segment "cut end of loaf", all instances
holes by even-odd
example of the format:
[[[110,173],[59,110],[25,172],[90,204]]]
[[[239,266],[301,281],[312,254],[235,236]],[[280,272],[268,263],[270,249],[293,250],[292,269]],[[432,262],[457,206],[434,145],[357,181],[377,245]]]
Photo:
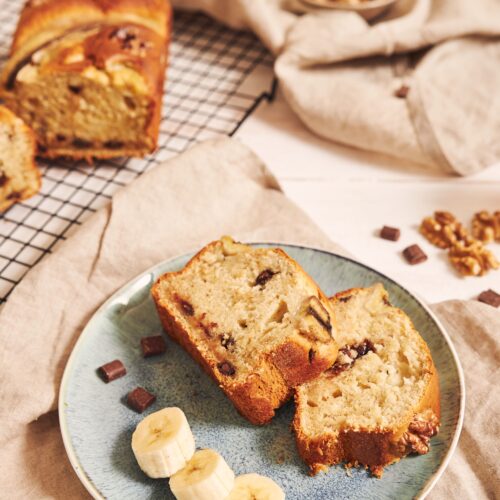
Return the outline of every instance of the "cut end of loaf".
[[[166,331],[186,348],[191,354],[213,377],[236,406],[240,413],[254,423],[265,423],[271,419],[275,410],[288,399],[294,386],[316,377],[333,363],[337,354],[334,317],[331,306],[316,285],[297,263],[279,249],[255,248],[235,242],[226,236],[219,241],[210,244],[195,256],[181,272],[163,275],[153,287],[153,296]]]
[[[35,141],[31,130],[16,116],[4,107],[0,105],[0,212],[4,211],[15,203],[31,197],[39,191],[41,183],[41,175],[34,162],[35,148]]]
[[[78,159],[107,158],[126,155],[142,156],[155,150],[157,140],[164,72],[166,62],[165,47],[166,40],[150,30],[136,24],[124,24],[119,26],[109,25],[79,27],[47,43],[25,58],[12,69],[6,79],[4,96],[7,106],[32,126],[37,139],[39,155],[52,158],[61,156]]]
[[[439,396],[437,374],[428,348],[404,312],[390,305],[387,294],[381,284],[370,288],[350,290],[337,295],[332,301],[338,325],[339,356],[334,366],[316,379],[297,388],[296,393],[297,408],[294,423],[299,451],[314,473],[327,465],[344,462],[369,466],[374,475],[380,476],[384,466],[409,453],[424,453],[428,451],[430,437],[437,432],[439,424]]]

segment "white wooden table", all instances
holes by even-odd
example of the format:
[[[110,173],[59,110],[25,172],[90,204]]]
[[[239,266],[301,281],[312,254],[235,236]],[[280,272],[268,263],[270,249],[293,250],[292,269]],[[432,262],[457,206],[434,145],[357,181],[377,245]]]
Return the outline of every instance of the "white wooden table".
[[[294,115],[278,91],[277,99],[271,103],[263,102],[238,131],[237,136],[262,158],[277,177],[287,195],[301,207],[322,229],[332,240],[340,244],[358,259],[399,282],[430,302],[452,299],[474,299],[482,291],[491,287],[500,293],[500,271],[494,271],[480,278],[459,276],[450,265],[445,251],[433,247],[418,233],[418,226],[423,217],[432,214],[434,210],[449,210],[465,223],[469,223],[473,214],[480,210],[500,210],[500,164],[490,167],[478,175],[462,178],[427,172],[420,167],[375,154],[358,151],[322,140],[307,130]],[[424,263],[410,267],[400,253],[407,245],[418,243],[430,258]],[[382,225],[398,226],[402,233],[399,242],[389,242],[377,236]],[[491,244],[490,248],[500,260],[500,244]]]

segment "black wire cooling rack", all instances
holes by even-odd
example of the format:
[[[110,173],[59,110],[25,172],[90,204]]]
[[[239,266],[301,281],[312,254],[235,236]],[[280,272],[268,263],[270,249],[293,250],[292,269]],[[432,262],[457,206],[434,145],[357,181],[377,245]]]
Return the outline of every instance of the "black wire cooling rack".
[[[232,135],[260,101],[272,97],[274,86],[272,78],[272,57],[257,39],[249,33],[233,31],[200,14],[176,11],[163,108],[163,118],[160,128],[159,147],[156,153],[143,159],[125,158],[101,161],[92,166],[73,161],[39,162],[43,177],[42,191],[36,196],[12,207],[0,217],[0,304],[4,302],[29,269],[34,266],[60,242],[66,238],[71,229],[80,224],[92,213],[107,203],[114,192],[160,162],[182,151],[192,144],[221,134]],[[22,1],[0,0],[0,65],[6,60]],[[256,73],[267,75],[252,86],[248,83]]]

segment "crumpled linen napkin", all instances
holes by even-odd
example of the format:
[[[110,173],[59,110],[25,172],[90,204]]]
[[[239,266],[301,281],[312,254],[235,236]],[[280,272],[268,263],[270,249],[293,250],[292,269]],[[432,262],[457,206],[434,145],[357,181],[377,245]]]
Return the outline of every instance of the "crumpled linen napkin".
[[[174,7],[185,9],[198,9],[235,28],[253,30],[277,57],[275,70],[288,102],[307,127],[322,137],[359,148],[387,154],[424,165],[433,170],[464,175],[471,174],[500,161],[500,98],[497,90],[500,86],[500,1],[493,0],[400,0],[389,16],[370,26],[356,13],[306,8],[300,0],[173,0]],[[410,89],[406,98],[397,98],[394,93],[404,84]]]
[[[7,498],[41,498],[72,499],[88,497],[71,468],[62,444],[56,412],[59,386],[66,361],[83,327],[103,301],[132,278],[160,261],[197,249],[224,234],[231,234],[244,241],[268,241],[300,244],[342,253],[342,249],[330,241],[301,210],[285,197],[276,180],[259,159],[243,145],[233,139],[219,139],[201,144],[153,169],[116,194],[109,205],[92,216],[66,241],[27,274],[0,311],[0,481]],[[433,494],[434,498],[465,498],[460,493],[470,493],[470,498],[493,497],[498,480],[495,452],[498,447],[498,428],[499,400],[494,388],[499,359],[500,312],[481,303],[452,301],[435,306],[435,311],[448,327],[457,347],[466,371],[469,395],[465,427],[459,449]]]

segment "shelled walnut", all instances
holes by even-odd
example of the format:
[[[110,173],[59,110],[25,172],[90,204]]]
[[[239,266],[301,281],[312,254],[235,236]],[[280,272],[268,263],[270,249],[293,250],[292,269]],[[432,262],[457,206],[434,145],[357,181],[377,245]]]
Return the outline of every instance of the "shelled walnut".
[[[500,264],[496,259],[492,252],[485,248],[483,244],[479,241],[473,241],[471,242],[458,242],[450,248],[448,256],[451,263],[459,273],[465,276],[480,276],[485,274],[490,270],[499,268]]]
[[[422,220],[420,227],[420,232],[429,242],[438,247],[444,249],[449,248],[460,241],[464,241],[468,243],[472,240],[464,226],[458,221],[454,215],[449,212],[443,211],[436,211],[433,217],[427,217]]]
[[[485,243],[490,243],[494,241],[500,242],[500,211],[497,211],[492,214],[489,212],[484,210],[475,214],[472,221],[472,235],[477,239]]]
[[[402,455],[405,455],[409,453],[426,454],[429,450],[429,444],[430,438],[439,432],[439,420],[433,412],[430,409],[423,413],[415,415],[407,430],[395,445],[396,452]]]

